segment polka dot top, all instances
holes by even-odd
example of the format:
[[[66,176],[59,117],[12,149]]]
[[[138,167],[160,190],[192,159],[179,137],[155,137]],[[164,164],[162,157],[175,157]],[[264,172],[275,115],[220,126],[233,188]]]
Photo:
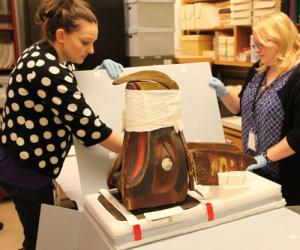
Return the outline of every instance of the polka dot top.
[[[0,146],[15,159],[19,161],[21,165],[47,176],[54,178],[58,176],[61,170],[63,163],[72,143],[72,135],[76,136],[85,146],[92,146],[104,140],[111,134],[112,130],[103,123],[86,102],[82,93],[78,90],[76,78],[70,69],[66,66],[59,63],[57,54],[54,48],[48,42],[38,42],[23,52],[10,76],[7,92],[7,98],[3,112],[1,122],[0,134],[1,138],[0,142]]]

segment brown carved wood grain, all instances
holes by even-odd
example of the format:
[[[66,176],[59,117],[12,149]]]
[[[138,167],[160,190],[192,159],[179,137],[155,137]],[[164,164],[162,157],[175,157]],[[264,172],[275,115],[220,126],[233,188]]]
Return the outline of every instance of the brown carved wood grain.
[[[107,183],[110,188],[115,187],[120,191],[122,198],[122,203],[130,210],[139,209],[149,207],[156,207],[181,202],[185,200],[187,196],[188,184],[188,160],[186,156],[186,147],[180,133],[176,133],[173,127],[168,127],[146,132],[131,132],[125,131],[124,138],[123,149],[121,154],[110,171],[108,176]],[[126,89],[131,90],[139,90],[143,91],[152,90],[158,90],[167,91],[170,89],[178,89],[177,83],[163,73],[156,71],[141,71],[115,80],[113,84],[120,84],[126,82]]]

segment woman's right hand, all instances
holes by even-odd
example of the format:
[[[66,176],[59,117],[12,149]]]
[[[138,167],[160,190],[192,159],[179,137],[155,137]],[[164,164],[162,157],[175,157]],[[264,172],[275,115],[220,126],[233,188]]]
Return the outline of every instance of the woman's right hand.
[[[216,93],[218,97],[222,97],[226,95],[227,95],[228,92],[226,87],[225,86],[223,82],[218,79],[214,77],[213,76],[209,83],[209,85],[213,87],[216,91]]]

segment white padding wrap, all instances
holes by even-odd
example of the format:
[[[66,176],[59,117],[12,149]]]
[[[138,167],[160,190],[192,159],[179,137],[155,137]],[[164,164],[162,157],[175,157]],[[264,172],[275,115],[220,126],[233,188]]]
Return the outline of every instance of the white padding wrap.
[[[124,130],[128,132],[143,132],[156,130],[161,128],[170,127],[174,127],[176,132],[183,130],[183,124],[181,114],[181,106],[179,100],[180,95],[178,90],[130,90],[126,89],[126,99],[124,115]]]

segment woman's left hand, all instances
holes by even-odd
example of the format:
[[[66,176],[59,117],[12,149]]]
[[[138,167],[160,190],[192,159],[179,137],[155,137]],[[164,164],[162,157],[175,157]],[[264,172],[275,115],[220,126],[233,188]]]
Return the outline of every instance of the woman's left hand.
[[[123,67],[122,65],[110,59],[104,59],[100,66],[99,64],[95,69],[106,69],[107,72],[112,79],[114,79],[118,78],[121,73],[122,73],[124,68]]]
[[[252,164],[248,166],[246,170],[249,171],[253,171],[253,170],[265,167],[267,164],[267,159],[262,155],[264,154],[260,154],[260,155],[254,157],[257,163],[256,164]]]

